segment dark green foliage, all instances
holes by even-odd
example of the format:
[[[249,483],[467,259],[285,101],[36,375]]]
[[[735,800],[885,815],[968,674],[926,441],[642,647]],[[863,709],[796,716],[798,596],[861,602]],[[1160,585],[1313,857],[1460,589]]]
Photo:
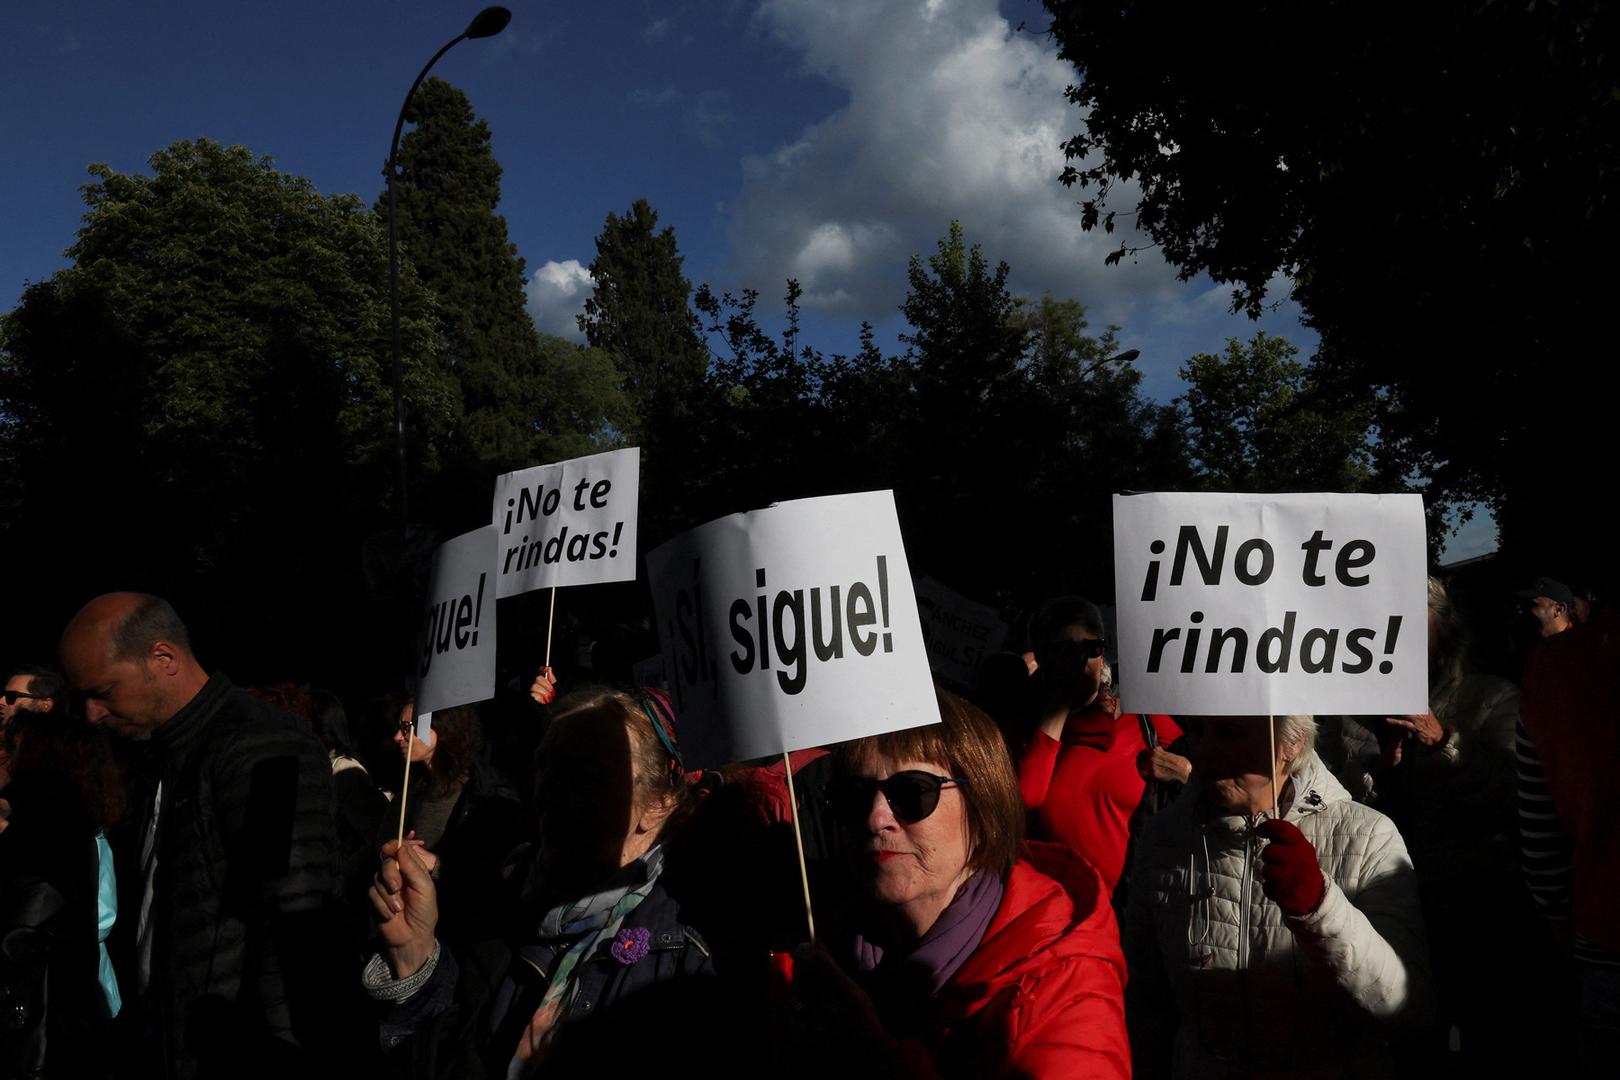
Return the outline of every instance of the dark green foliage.
[[[1370,404],[1343,407],[1326,393],[1311,368],[1296,359],[1299,350],[1284,339],[1259,332],[1246,344],[1230,338],[1224,354],[1196,354],[1180,371],[1189,388],[1176,402],[1187,414],[1187,439],[1201,486],[1212,491],[1357,491],[1366,489],[1372,478],[1372,456],[1368,435],[1374,409]]]
[[[1570,530],[1567,514],[1587,500],[1581,464],[1605,458],[1599,435],[1613,350],[1592,349],[1608,337],[1613,275],[1605,272],[1616,241],[1620,114],[1617,10],[1597,2],[1280,3],[1103,5],[1046,0],[1062,55],[1078,69],[1070,99],[1086,111],[1085,131],[1067,144],[1073,165],[1063,179],[1082,188],[1084,223],[1109,229],[1126,212],[1179,270],[1237,285],[1237,306],[1257,313],[1282,273],[1321,339],[1316,379],[1325,392],[1358,406],[1379,395],[1380,449],[1393,475],[1425,476],[1438,500],[1485,499],[1498,511],[1505,541],[1542,565],[1606,566],[1595,530]],[[1127,178],[1140,196],[1126,205],[1109,200]]]
[[[724,419],[706,428],[729,449],[714,458],[716,492],[704,500],[737,510],[779,499],[893,487],[914,571],[932,573],[973,595],[1017,609],[1064,590],[1082,590],[1104,597],[1112,590],[1108,494],[1123,487],[1177,487],[1188,470],[1181,464],[1175,413],[1141,400],[1137,372],[1114,359],[1118,349],[1112,328],[1099,338],[1088,335],[1083,306],[1073,301],[1022,302],[1007,291],[1005,264],[993,268],[955,223],[932,257],[911,260],[904,355],[884,356],[866,328],[856,355],[829,357],[799,341],[796,282],[788,282],[786,327],[779,341],[760,330],[754,316],[756,293],[716,298],[704,288],[697,299],[708,330],[727,346],[712,373]]]
[[[707,375],[710,358],[690,303],[691,287],[683,272],[674,229],[657,229],[657,214],[646,200],[638,200],[623,217],[610,212],[596,241],[597,254],[590,267],[595,289],[578,322],[590,345],[612,356],[623,377],[623,390],[636,419],[627,434],[643,449],[642,490],[659,494],[644,502],[641,535],[650,543],[702,521],[712,504],[704,501],[705,475],[720,455],[709,443],[717,407]]]
[[[360,537],[389,518],[391,494],[386,242],[377,220],[352,196],[325,196],[245,150],[200,141],[178,143],[152,156],[150,176],[119,174],[99,164],[84,191],[88,210],[70,255],[74,265],[31,287],[0,325],[0,435],[7,466],[6,549],[18,569],[11,587],[31,597],[45,627],[101,588],[146,587],[192,604],[208,641],[206,618],[229,620],[253,609],[257,621],[247,640],[272,639],[305,664],[307,646],[340,629],[309,613],[353,592]],[[403,282],[407,388],[424,434],[414,468],[429,468],[455,398],[432,362],[431,299],[409,272]]]
[[[641,418],[643,441],[662,425],[678,424],[691,418],[691,407],[708,370],[708,352],[700,336],[697,318],[690,307],[691,287],[683,272],[673,227],[657,230],[657,214],[645,199],[638,200],[623,217],[610,213],[596,241],[597,254],[590,267],[595,288],[578,322],[589,344],[613,354],[623,371],[625,392]]]
[[[413,503],[419,518],[446,523],[453,531],[472,526],[486,509],[494,474],[613,446],[631,421],[610,357],[586,353],[559,339],[541,339],[526,308],[523,261],[508,238],[505,219],[497,213],[502,170],[492,153],[489,125],[475,116],[465,93],[441,79],[429,78],[418,88],[405,115],[414,126],[401,140],[395,186],[400,249],[435,296],[443,371],[453,380],[461,406],[448,434],[443,467],[419,482],[424,491]],[[386,190],[377,203],[378,214],[387,215]]]

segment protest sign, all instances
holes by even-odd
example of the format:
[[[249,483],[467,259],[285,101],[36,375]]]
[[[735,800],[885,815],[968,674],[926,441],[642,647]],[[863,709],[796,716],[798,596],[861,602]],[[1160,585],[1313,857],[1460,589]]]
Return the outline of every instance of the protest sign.
[[[936,722],[939,715],[892,493],[884,491],[800,500],[718,519],[676,538],[646,556],[667,679],[682,724],[681,738],[689,763],[704,767],[765,756]]]
[[[497,477],[491,523],[500,531],[495,561],[498,598],[505,598],[541,588],[630,580],[636,578],[636,530],[639,488],[639,448],[629,448],[526,469]]]
[[[1119,615],[1119,684],[1126,711],[1207,715],[1359,714],[1406,715],[1427,710],[1426,553],[1422,500],[1418,495],[1152,493],[1113,497],[1116,592]]]
[[[493,563],[497,540],[495,526],[486,526],[445,542],[435,551],[424,618],[419,629],[416,659],[417,689],[415,707],[420,718],[419,729],[425,730],[425,714],[494,697],[496,676],[496,629]]]
[[[931,667],[936,674],[964,688],[977,686],[980,665],[986,657],[1000,648],[1008,629],[996,609],[969,599],[926,575],[914,582],[921,623]]]
[[[667,689],[663,654],[659,653],[638,661],[632,665],[632,681],[635,686]]]

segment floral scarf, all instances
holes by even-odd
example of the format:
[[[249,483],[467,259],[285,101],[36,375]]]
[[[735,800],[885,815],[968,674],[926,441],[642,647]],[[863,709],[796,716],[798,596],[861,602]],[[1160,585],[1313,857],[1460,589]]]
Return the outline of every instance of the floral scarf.
[[[553,906],[542,913],[533,943],[518,950],[533,969],[549,973],[545,990],[520,1039],[520,1052],[511,1059],[506,1075],[512,1080],[531,1074],[530,1055],[522,1052],[522,1042],[554,1029],[578,988],[575,975],[580,963],[595,954],[602,942],[612,942],[612,954],[623,963],[632,962],[646,952],[645,931],[626,932],[642,935],[626,942],[617,942],[623,921],[648,896],[663,870],[662,846],[657,846],[626,866],[592,892],[569,903]],[[537,879],[531,876],[530,887],[536,886]]]

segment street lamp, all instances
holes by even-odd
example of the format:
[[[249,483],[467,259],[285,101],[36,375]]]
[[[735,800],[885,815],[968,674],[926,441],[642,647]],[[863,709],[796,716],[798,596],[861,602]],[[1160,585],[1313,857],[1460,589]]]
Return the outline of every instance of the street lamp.
[[[400,319],[395,182],[397,152],[407,111],[416,90],[435,63],[450,49],[463,40],[491,37],[503,30],[511,20],[510,10],[499,6],[491,6],[480,11],[463,32],[440,48],[420,71],[404,99],[393,133],[387,165],[389,272],[392,346],[392,370],[399,523],[403,532],[409,521],[404,424],[404,393]]]
[[[1116,355],[1093,362],[1082,374],[1083,377],[1093,374],[1105,367],[1116,364],[1121,366],[1131,363],[1140,356],[1140,350],[1131,349]]]

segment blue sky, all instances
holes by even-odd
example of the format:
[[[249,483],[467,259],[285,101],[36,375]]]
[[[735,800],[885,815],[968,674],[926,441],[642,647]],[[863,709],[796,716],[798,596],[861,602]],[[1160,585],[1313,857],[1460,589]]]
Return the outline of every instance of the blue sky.
[[[531,309],[542,329],[566,333],[590,286],[584,272],[604,217],[645,196],[677,233],[690,279],[728,290],[751,284],[773,302],[790,275],[806,287],[809,337],[830,352],[853,350],[861,318],[878,325],[880,343],[893,347],[909,255],[929,253],[954,218],[991,258],[1009,262],[1015,292],[1077,298],[1089,306],[1094,327],[1119,323],[1124,347],[1140,349],[1147,393],[1163,401],[1181,392],[1176,372],[1189,356],[1265,328],[1309,349],[1315,340],[1286,297],[1257,324],[1228,312],[1228,292],[1205,279],[1182,283],[1152,251],[1113,269],[1102,264],[1112,239],[1080,232],[1074,194],[1058,185],[1059,145],[1083,120],[1061,95],[1072,76],[1038,32],[1043,13],[1032,0],[698,0],[678,4],[624,0],[575,5],[509,0],[514,20],[499,38],[460,43],[434,70],[465,90],[491,128],[504,175],[502,212],[531,276]],[[114,3],[62,0],[0,8],[5,164],[0,169],[0,302],[9,309],[25,285],[59,270],[83,209],[78,193],[91,161],[138,172],[154,149],[195,136],[246,146],[326,190],[375,198],[399,101],[423,62],[464,27],[480,5],[446,0]],[[1451,545],[1456,558],[1495,546],[1489,528],[1474,526]]]

